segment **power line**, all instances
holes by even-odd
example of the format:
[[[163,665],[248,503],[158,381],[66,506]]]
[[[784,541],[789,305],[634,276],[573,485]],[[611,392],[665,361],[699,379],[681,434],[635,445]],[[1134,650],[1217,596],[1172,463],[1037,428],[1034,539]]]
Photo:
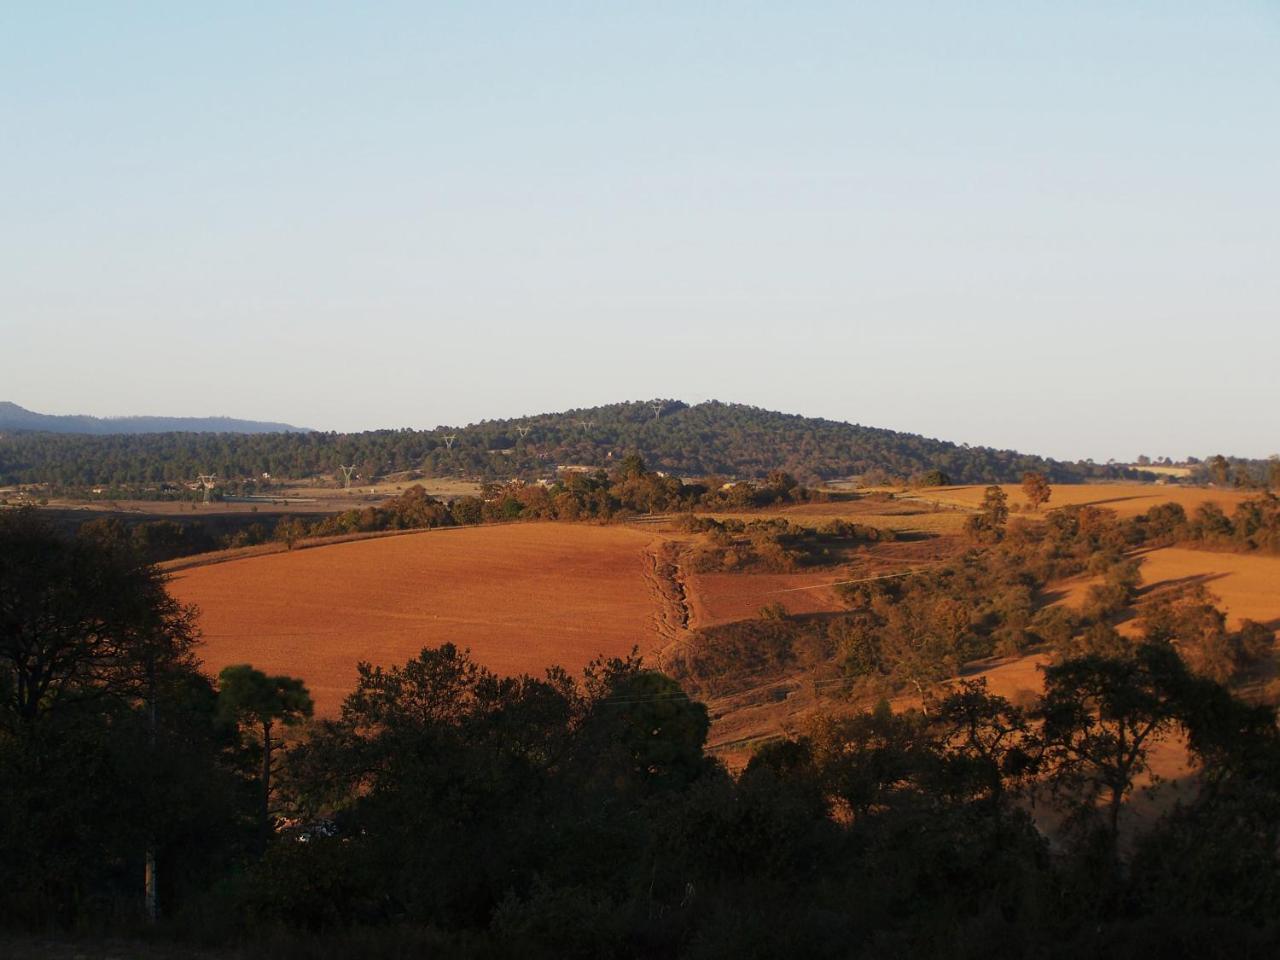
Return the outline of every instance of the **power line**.
[[[196,482],[203,487],[204,493],[203,502],[207,504],[211,502],[211,493],[214,488],[216,479],[216,474],[199,475]]]
[[[804,586],[780,589],[764,592],[768,594],[808,590],[861,583],[905,577],[921,572],[921,568],[896,573],[883,575]]]

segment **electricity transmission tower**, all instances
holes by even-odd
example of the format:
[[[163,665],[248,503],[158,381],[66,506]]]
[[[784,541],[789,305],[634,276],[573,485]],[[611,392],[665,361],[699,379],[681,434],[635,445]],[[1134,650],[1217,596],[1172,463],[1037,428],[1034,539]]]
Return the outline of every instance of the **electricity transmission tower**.
[[[457,440],[457,435],[450,434],[443,437],[446,444],[447,449],[451,451],[453,444]]]
[[[211,493],[213,489],[216,478],[216,473],[209,475],[198,475],[197,482],[202,486],[204,493],[203,498],[203,502],[207,504],[211,502]]]
[[[339,469],[343,472],[345,489],[349,490],[351,485],[351,480],[353,472],[355,468],[355,464],[349,465],[343,465],[339,464]]]
[[[519,434],[522,439],[526,438],[532,427],[526,426],[521,426],[516,428],[516,432]]]
[[[663,408],[664,404],[660,402],[655,402],[650,405],[654,411],[655,415],[655,420],[659,419]]]

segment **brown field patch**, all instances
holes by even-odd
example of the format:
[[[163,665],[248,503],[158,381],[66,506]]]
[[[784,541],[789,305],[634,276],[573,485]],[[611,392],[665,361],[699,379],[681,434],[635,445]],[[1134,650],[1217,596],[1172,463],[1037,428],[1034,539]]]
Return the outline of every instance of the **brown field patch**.
[[[1172,502],[1180,504],[1190,514],[1203,503],[1216,503],[1229,514],[1239,502],[1257,494],[1241,490],[1132,483],[1109,484],[1054,484],[1050,501],[1042,508],[1041,513],[1064,506],[1085,505],[1104,507],[1114,511],[1122,518],[1138,515],[1161,503]],[[980,506],[986,486],[982,485],[921,488],[901,494],[919,500],[970,509]],[[1019,484],[1003,484],[1002,488],[1009,498],[1009,505],[1027,509],[1028,503]],[[1035,517],[1035,513],[1023,512],[1017,515]]]
[[[782,603],[790,614],[808,614],[842,610],[843,605],[829,585],[843,577],[828,570],[818,573],[691,573],[686,575],[693,626],[702,628],[756,617],[760,609],[768,604]]]
[[[646,549],[653,535],[627,528],[572,524],[532,523],[486,527],[451,528],[414,535],[360,541],[192,568],[175,574],[169,588],[177,599],[199,605],[205,640],[201,653],[206,669],[215,673],[227,664],[248,662],[270,673],[286,673],[306,679],[321,715],[333,715],[355,683],[357,660],[389,665],[405,662],[424,647],[449,642],[471,649],[479,662],[502,674],[538,674],[555,663],[575,673],[598,654],[624,655],[636,644],[647,654],[658,644],[656,591],[646,573]]]
[[[834,590],[835,586],[851,579],[905,573],[949,560],[966,546],[960,539],[939,537],[927,540],[905,540],[862,545],[849,553],[837,564],[803,568],[791,573],[745,572],[689,573],[685,574],[692,627],[709,627],[738,620],[755,618],[764,605],[781,603],[792,616],[844,611],[845,606]]]

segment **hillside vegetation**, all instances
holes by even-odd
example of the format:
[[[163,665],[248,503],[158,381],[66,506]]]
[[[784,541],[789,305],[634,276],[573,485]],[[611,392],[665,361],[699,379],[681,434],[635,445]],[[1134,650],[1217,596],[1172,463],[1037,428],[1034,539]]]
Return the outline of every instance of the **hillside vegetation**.
[[[96,436],[18,432],[0,438],[0,483],[49,483],[62,486],[174,482],[213,472],[223,479],[251,476],[298,477],[335,474],[339,464],[356,464],[361,478],[415,470],[430,476],[473,476],[487,479],[544,477],[563,464],[600,466],[633,451],[658,470],[686,476],[722,475],[753,479],[780,468],[809,483],[851,476],[873,479],[906,478],[937,470],[956,483],[1016,482],[1026,470],[1040,471],[1056,482],[1138,475],[1122,467],[1054,461],[1013,451],[965,446],[912,434],[713,401],[696,405],[656,401],[620,404],[432,430],[382,430],[351,434],[324,432],[247,435],[182,433]]]
[[[1094,507],[1067,507],[1040,524],[1011,522],[995,540],[904,582],[848,592],[850,622],[830,636],[845,682],[919,688],[918,709],[841,700],[761,745],[736,774],[707,754],[717,707],[694,699],[714,685],[707,642],[666,676],[631,655],[597,657],[575,673],[555,666],[538,675],[501,676],[453,643],[430,639],[397,663],[348,662],[340,707],[319,718],[306,678],[231,663],[214,677],[200,671],[196,611],[167,594],[165,576],[116,543],[57,535],[35,509],[0,512],[0,612],[0,776],[0,931],[137,931],[147,908],[145,876],[156,877],[152,942],[223,947],[228,958],[389,957],[842,958],[1275,956],[1280,939],[1280,735],[1274,707],[1235,695],[1274,668],[1274,630],[1254,622],[1230,631],[1203,590],[1152,599],[1139,611],[1137,636],[1120,635],[1113,621],[1138,584],[1126,550],[1164,536],[1159,516],[1122,522]],[[997,646],[1019,649],[1031,634],[1055,648],[1038,691],[1015,702],[974,679],[942,684],[963,660]],[[744,666],[760,675],[820,651],[781,612],[749,623]],[[1103,575],[1076,624],[1039,617],[1030,608],[1047,577],[1088,570]],[[1189,769],[1174,788],[1178,802],[1146,817],[1137,811],[1162,748],[1184,749]],[[568,589],[555,598],[566,634],[583,625]],[[288,661],[309,670],[324,663],[317,643]],[[453,613],[445,604],[418,608],[417,620]],[[584,560],[575,576],[598,578],[603,564]],[[308,585],[332,597],[338,579]],[[596,632],[588,627],[575,642],[587,650]]]

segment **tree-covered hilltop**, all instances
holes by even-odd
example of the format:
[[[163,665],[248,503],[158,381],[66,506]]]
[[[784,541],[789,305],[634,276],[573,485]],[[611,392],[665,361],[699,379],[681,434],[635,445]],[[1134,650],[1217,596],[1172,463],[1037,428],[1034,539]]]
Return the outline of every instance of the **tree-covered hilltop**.
[[[844,477],[906,478],[937,470],[956,483],[1013,482],[1027,471],[1040,471],[1056,482],[1127,475],[1123,468],[1086,463],[1070,464],[1007,450],[968,446],[901,432],[714,401],[691,406],[678,401],[649,401],[618,404],[431,430],[383,430],[349,434],[326,432],[249,435],[178,433],[100,436],[16,432],[0,437],[0,483],[51,483],[62,486],[175,482],[208,472],[228,479],[269,474],[277,478],[336,474],[338,464],[354,464],[363,479],[413,469],[429,476],[471,476],[486,479],[546,477],[562,464],[602,466],[637,451],[652,468],[684,476],[762,477],[774,470],[785,470],[807,484]]]

